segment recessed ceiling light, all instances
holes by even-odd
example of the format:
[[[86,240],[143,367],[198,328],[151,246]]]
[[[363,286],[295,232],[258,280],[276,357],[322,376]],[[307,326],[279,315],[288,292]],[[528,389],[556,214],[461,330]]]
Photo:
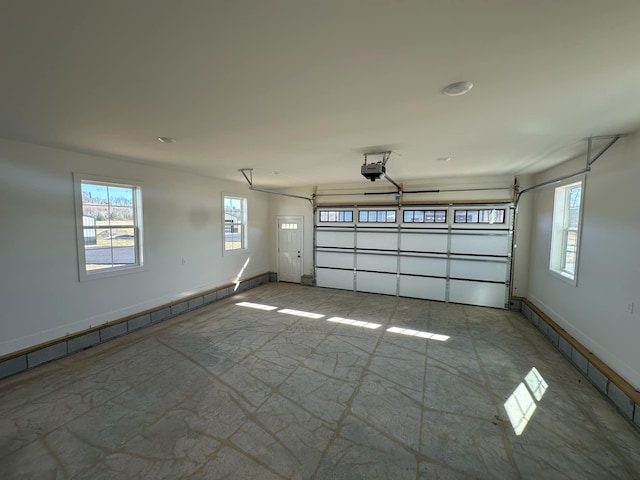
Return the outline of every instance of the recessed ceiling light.
[[[447,162],[451,160],[451,157],[445,156],[441,157],[439,157],[435,160],[442,162]]]
[[[458,82],[452,83],[444,87],[442,91],[444,95],[451,96],[456,96],[463,95],[469,92],[473,87],[473,83],[469,81],[462,81]]]
[[[158,137],[157,140],[162,143],[176,143],[176,139],[175,139],[171,137],[161,136],[162,137]]]

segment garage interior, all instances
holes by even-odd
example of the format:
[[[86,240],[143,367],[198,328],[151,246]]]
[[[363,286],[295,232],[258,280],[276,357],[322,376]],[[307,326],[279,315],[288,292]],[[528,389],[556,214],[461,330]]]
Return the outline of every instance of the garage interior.
[[[308,287],[286,283],[269,283],[216,303],[5,380],[3,388],[3,431],[15,424],[13,441],[5,447],[4,471],[30,478],[49,476],[76,478],[475,478],[634,478],[639,460],[638,435],[606,401],[518,312],[455,304]],[[507,414],[504,406],[518,403],[525,385],[532,385],[536,395]]]
[[[0,477],[5,478],[636,478],[640,469],[640,254],[640,195],[635,185],[640,175],[640,71],[635,50],[640,41],[640,6],[633,0],[545,2],[526,5],[504,0],[437,2],[175,2],[171,0],[96,3],[7,0],[0,5],[0,100],[0,176],[2,277],[0,281]]]

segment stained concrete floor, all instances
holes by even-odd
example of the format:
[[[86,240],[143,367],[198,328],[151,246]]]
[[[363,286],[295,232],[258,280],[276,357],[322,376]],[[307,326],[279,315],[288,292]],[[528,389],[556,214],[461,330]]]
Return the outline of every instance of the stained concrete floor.
[[[640,478],[640,436],[520,314],[498,310],[282,284],[269,284],[0,382],[0,479],[38,478],[263,479],[587,479]],[[525,412],[510,421],[504,404]],[[272,310],[261,310],[238,302],[278,307]]]

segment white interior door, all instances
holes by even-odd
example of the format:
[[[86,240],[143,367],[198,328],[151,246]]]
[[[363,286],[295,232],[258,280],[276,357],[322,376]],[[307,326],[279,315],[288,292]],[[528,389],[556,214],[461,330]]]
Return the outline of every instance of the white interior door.
[[[303,216],[288,216],[286,217],[278,217],[278,278],[280,281],[300,283],[302,272]]]

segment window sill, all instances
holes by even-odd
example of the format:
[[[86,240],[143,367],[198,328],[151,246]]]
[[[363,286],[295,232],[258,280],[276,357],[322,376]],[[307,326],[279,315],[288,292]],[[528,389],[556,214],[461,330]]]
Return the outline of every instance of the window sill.
[[[146,267],[142,265],[136,265],[138,266],[120,267],[113,268],[102,270],[95,270],[91,271],[91,273],[80,271],[79,280],[81,282],[105,278],[119,276],[141,272],[146,270]]]
[[[568,284],[575,286],[577,285],[577,273],[572,276],[564,272],[551,269],[549,269],[550,274],[553,276]]]

